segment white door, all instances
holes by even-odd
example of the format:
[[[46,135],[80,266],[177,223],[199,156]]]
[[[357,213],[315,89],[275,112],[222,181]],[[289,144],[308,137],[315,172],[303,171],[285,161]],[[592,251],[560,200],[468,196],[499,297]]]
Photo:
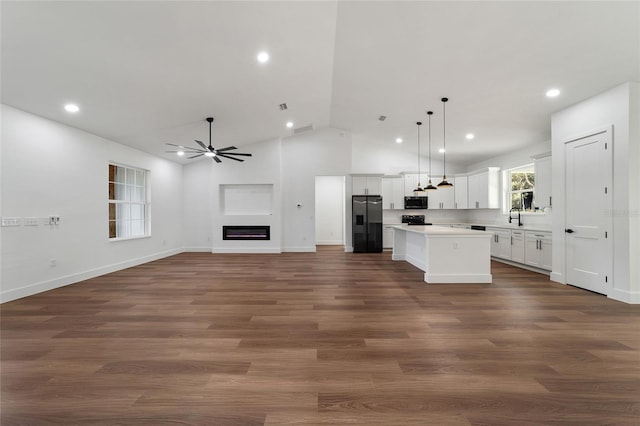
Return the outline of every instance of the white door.
[[[569,142],[565,144],[566,202],[565,236],[566,252],[567,283],[598,293],[608,294],[611,286],[610,274],[612,262],[610,214],[611,210],[611,132],[607,131]]]

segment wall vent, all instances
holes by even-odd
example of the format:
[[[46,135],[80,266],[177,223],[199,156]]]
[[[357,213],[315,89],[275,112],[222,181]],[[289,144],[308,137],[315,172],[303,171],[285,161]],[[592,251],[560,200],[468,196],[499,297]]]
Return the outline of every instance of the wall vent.
[[[294,134],[297,134],[313,130],[313,124],[309,124],[309,125],[297,128],[296,127],[293,131]]]
[[[282,112],[283,111],[288,109],[288,107],[286,103],[283,103],[279,104],[279,108]]]

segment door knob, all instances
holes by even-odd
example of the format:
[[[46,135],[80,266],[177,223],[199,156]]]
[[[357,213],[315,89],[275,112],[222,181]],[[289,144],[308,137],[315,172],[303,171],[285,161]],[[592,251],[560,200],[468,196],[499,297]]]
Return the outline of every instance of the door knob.
[[[570,234],[576,232],[572,229],[568,228],[566,230],[565,228],[565,233],[569,233]]]

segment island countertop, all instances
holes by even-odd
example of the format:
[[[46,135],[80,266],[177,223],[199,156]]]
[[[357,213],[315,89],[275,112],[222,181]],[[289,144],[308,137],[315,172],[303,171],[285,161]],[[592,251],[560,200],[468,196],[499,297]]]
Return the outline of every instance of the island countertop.
[[[450,236],[465,237],[486,237],[487,233],[484,231],[472,230],[461,228],[453,228],[448,226],[428,225],[409,225],[404,224],[400,225],[394,225],[390,227],[404,231],[422,234],[432,237],[443,236],[452,237]]]

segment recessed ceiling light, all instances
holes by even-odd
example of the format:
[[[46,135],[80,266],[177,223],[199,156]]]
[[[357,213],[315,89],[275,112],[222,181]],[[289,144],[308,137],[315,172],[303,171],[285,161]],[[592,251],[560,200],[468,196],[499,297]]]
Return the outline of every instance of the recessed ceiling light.
[[[396,138],[395,142],[399,144],[403,142],[403,139],[401,138]]]
[[[266,63],[269,59],[269,55],[268,53],[263,51],[258,54],[257,57],[258,62],[262,63]]]
[[[79,111],[79,107],[77,105],[73,104],[66,104],[64,107],[64,108],[67,112],[74,113],[75,113]]]
[[[208,157],[215,157],[213,156],[217,155],[212,152],[206,152],[204,155]]]
[[[471,133],[467,133],[469,134],[465,134],[467,135],[465,136],[467,140],[471,140],[474,139],[475,135]]]
[[[440,148],[439,151],[439,153],[445,153],[445,149],[444,148]]]
[[[294,123],[290,121],[286,123],[286,127],[288,128],[292,128],[294,125]]]
[[[177,154],[179,156],[184,156],[184,151],[178,151]]]
[[[552,88],[554,89],[551,89],[546,92],[546,96],[549,97],[556,97],[560,94],[560,90],[558,89]]]

